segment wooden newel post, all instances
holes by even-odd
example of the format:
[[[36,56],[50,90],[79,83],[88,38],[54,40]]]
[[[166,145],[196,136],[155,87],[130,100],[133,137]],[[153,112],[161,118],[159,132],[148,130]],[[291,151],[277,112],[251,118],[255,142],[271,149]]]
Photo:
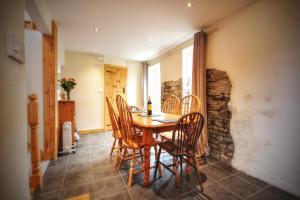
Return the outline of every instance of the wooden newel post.
[[[42,179],[40,167],[40,154],[38,136],[38,110],[37,95],[35,94],[30,94],[28,98],[29,100],[27,107],[28,105],[28,123],[30,127],[31,133],[31,156],[32,174],[30,178],[30,188],[32,192],[36,190],[38,188],[42,186]]]

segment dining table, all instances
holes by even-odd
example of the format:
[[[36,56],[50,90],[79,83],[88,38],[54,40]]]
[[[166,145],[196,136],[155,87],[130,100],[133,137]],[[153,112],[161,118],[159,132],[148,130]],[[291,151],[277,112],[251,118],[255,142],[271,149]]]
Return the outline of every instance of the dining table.
[[[144,147],[144,186],[149,188],[150,182],[150,149],[154,141],[153,134],[157,134],[162,132],[171,131],[173,130],[176,124],[176,121],[182,116],[172,114],[162,113],[150,115],[138,113],[132,113],[133,120],[133,124],[139,129],[142,131],[142,135]]]

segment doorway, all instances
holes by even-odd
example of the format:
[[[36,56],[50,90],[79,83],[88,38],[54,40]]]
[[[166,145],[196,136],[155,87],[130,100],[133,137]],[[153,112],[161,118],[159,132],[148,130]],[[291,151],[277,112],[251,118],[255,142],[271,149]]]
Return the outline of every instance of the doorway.
[[[113,105],[116,110],[115,96],[119,94],[126,98],[127,100],[127,73],[128,71],[126,67],[108,64],[104,64],[104,100],[106,96],[109,98]],[[104,127],[106,131],[112,129],[111,124],[110,118],[106,101],[105,99],[104,101],[105,106],[104,111]]]
[[[156,112],[160,112],[161,110],[161,89],[160,70],[160,63],[157,63],[157,64],[149,66],[148,69],[148,94],[151,98],[153,111]]]

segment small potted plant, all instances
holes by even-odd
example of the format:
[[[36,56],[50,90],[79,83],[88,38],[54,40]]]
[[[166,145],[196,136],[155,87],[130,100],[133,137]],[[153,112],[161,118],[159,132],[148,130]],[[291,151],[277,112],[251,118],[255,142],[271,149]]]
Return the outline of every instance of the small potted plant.
[[[60,80],[58,80],[59,83],[62,88],[66,91],[67,95],[67,100],[70,100],[70,93],[73,88],[74,90],[74,86],[76,85],[75,79],[73,78],[63,78]]]

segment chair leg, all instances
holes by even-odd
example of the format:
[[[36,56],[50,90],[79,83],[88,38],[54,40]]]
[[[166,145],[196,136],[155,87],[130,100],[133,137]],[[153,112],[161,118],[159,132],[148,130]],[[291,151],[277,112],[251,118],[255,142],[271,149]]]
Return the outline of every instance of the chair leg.
[[[179,188],[179,180],[178,165],[178,161],[176,157],[173,157],[173,161],[174,165],[173,169],[176,176],[176,187]]]
[[[180,158],[180,174],[182,174],[183,167],[183,163],[182,162],[183,158],[181,156]]]
[[[120,169],[123,163],[127,152],[127,148],[125,146],[123,154],[121,157],[121,159],[119,165],[119,169]]]
[[[199,173],[197,165],[198,167],[198,163],[195,157],[193,159],[194,165],[194,169],[196,173],[198,182],[199,182],[200,190],[202,192],[203,192],[203,188],[202,183],[199,178]]]
[[[139,151],[141,158],[142,164],[143,162],[143,158],[142,149],[139,150]]]
[[[115,156],[115,169],[118,165],[119,167],[119,163],[122,155],[122,140],[120,139],[118,139],[118,141],[117,154]]]
[[[116,154],[115,153],[114,164],[115,169],[118,165],[120,154],[120,150],[118,147]]]
[[[157,150],[157,145],[154,146],[155,154],[155,159],[157,160],[158,155]],[[158,167],[158,168],[160,176],[161,178],[162,176],[162,168],[160,163]],[[159,156],[160,156],[160,155],[159,154]]]
[[[112,156],[113,151],[115,148],[116,139],[115,137],[113,144],[111,148],[110,156]]]
[[[133,175],[134,173],[134,164],[135,156],[135,152],[133,149],[132,156],[130,164],[129,176],[128,183],[128,188],[131,188]]]
[[[160,161],[161,147],[159,147],[158,156],[157,154],[156,163],[154,175],[154,180],[156,177],[158,167],[160,164],[159,163]]]

